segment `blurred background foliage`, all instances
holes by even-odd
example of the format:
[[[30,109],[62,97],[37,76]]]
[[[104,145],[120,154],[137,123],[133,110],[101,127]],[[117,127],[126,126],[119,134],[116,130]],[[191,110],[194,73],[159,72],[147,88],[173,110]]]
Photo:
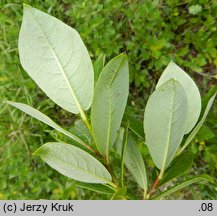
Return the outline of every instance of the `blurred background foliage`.
[[[158,79],[167,64],[172,59],[194,78],[199,87],[202,96],[212,85],[217,83],[217,0],[169,0],[165,1],[155,0],[47,0],[40,1],[26,0],[25,2],[60,19],[78,31],[87,47],[93,61],[102,53],[106,54],[107,61],[121,52],[126,52],[129,57],[131,85],[130,89],[129,106],[126,111],[142,121],[144,109],[148,97],[153,90]],[[51,169],[40,160],[30,155],[44,142],[59,139],[66,140],[64,136],[53,131],[47,126],[4,104],[4,101],[9,100],[27,103],[45,113],[65,128],[70,128],[75,120],[74,116],[59,108],[46,97],[22,69],[19,60],[17,47],[18,35],[22,17],[22,0],[0,0],[0,7],[0,148],[0,199],[108,199],[106,196],[80,189],[70,180]],[[190,174],[198,174],[207,173],[217,180],[217,103],[216,100],[206,122],[189,148],[194,155],[194,163],[191,171],[181,179],[185,178]],[[170,199],[217,199],[217,188],[212,185],[197,185],[181,191],[170,197]],[[129,185],[133,190],[135,186],[129,176]],[[147,157],[147,151],[141,146],[144,156]],[[153,166],[152,161],[148,159],[149,167]],[[114,159],[114,164],[120,161]]]

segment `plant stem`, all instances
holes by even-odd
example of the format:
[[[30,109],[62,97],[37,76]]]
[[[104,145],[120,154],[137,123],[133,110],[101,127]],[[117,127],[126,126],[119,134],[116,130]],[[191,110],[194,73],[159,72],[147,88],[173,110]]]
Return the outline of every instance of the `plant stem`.
[[[83,143],[83,146],[89,150],[94,154],[97,156],[100,156],[98,152],[93,149],[88,145],[85,143]]]
[[[143,199],[145,200],[147,195],[147,191],[145,189],[143,192]]]
[[[80,114],[83,121],[90,132],[92,136],[92,130],[90,124],[84,111],[83,110],[79,112],[81,113]]]
[[[117,189],[118,186],[112,182],[108,182],[109,185],[116,189]]]
[[[149,195],[151,195],[154,191],[156,187],[159,183],[160,179],[157,177],[149,192]]]
[[[105,157],[105,161],[108,166],[109,166],[109,152],[108,150]]]
[[[82,110],[80,110],[80,114],[82,119],[89,131],[91,136],[92,136],[92,137],[94,141],[95,143],[95,141],[92,129],[90,124],[84,111]],[[90,147],[88,145],[88,149],[92,151],[93,153],[102,158],[102,155],[98,152],[94,150]]]
[[[105,165],[112,177],[113,182],[116,184],[117,184],[117,180],[112,167],[111,165],[106,163]]]
[[[187,142],[187,145],[183,145],[179,151],[177,152],[176,156],[178,156],[184,151],[188,144]]]
[[[162,171],[156,179],[149,192],[145,197],[145,199],[149,199],[151,195],[155,190],[155,189],[159,183],[159,182],[161,179],[163,175],[162,173],[161,175]]]

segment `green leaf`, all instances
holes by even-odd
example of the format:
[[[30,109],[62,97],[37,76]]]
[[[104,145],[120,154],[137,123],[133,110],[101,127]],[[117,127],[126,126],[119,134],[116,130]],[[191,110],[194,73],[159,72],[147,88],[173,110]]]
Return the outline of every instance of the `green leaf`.
[[[58,131],[62,133],[75,141],[86,147],[86,143],[81,139],[77,136],[69,132],[62,128],[53,121],[47,116],[36,109],[31,107],[31,106],[21,103],[14,102],[8,101],[7,102],[7,103],[15,107],[29,115],[46,124]]]
[[[189,135],[186,140],[184,144],[178,153],[179,154],[181,154],[185,148],[189,145],[195,136],[202,126],[205,121],[208,114],[214,101],[216,94],[215,92],[214,94],[210,99],[207,105],[203,115],[200,121],[199,122]]]
[[[127,188],[126,186],[119,188],[114,194],[111,198],[111,200],[126,200]]]
[[[99,183],[104,184],[106,183],[111,184],[111,176],[104,166],[96,159],[92,156],[86,152],[72,145],[63,143],[54,142],[45,144],[35,151],[34,154],[40,156],[42,160],[46,162],[49,166],[56,170],[65,176],[74,179],[78,181],[90,183]]]
[[[202,125],[200,129],[196,135],[195,139],[199,140],[199,142],[204,142],[210,140],[215,137],[215,133],[207,126],[206,125]]]
[[[127,125],[123,135],[123,138],[121,152],[121,167],[120,171],[121,185],[123,188],[124,184],[124,164],[125,162],[126,148],[128,140],[128,131],[129,123],[127,123]]]
[[[129,73],[127,57],[125,54],[120,54],[120,55],[112,59],[104,68],[100,75],[96,85],[91,112],[91,120],[93,132],[95,140],[97,147],[101,154],[106,155],[108,160],[109,151],[114,143],[117,136],[117,132],[119,129],[126,105],[129,91]]]
[[[187,110],[187,99],[184,91],[182,87],[177,80],[171,79],[155,90],[148,100],[145,111],[144,118],[144,128],[146,140],[147,145],[150,153],[155,164],[161,171],[163,173],[168,166],[172,160],[183,138],[186,124]]]
[[[187,97],[188,107],[187,123],[186,124],[185,134],[188,134],[193,128],[198,120],[201,110],[201,97],[198,89],[195,83],[190,76],[186,73],[178,66],[173,62],[171,61],[164,71],[159,80],[157,84],[156,88],[158,88],[167,81],[173,78],[179,82],[182,86],[184,90]]]
[[[100,74],[104,67],[105,63],[105,56],[106,58],[105,54],[101,53],[103,54],[100,54],[99,56],[94,63],[94,79],[95,83],[96,83]]]
[[[91,104],[93,93],[94,82],[93,67],[88,52],[79,35],[75,30],[54,17],[47,14],[28,5],[24,4],[24,13],[20,32],[18,45],[20,60],[23,67],[29,75],[45,93],[48,97],[61,107],[70,112],[83,115],[83,110],[87,110]]]
[[[212,85],[206,95],[202,98],[202,115],[204,113],[206,108],[209,101],[213,96],[213,95],[217,93],[217,86],[215,85],[213,85],[213,87]]]
[[[130,130],[133,132],[139,137],[144,140],[145,138],[143,137],[145,137],[143,128],[143,124],[142,124],[141,120],[139,120],[135,119],[135,120],[130,121],[129,126]]]
[[[191,178],[190,179],[175,186],[154,197],[150,199],[158,200],[156,199],[160,199],[171,194],[188,186],[194,183],[201,183],[206,182],[215,183],[213,179],[209,176],[205,174],[204,174]]]
[[[127,111],[129,112],[125,112],[124,115],[123,119],[123,123],[126,124],[129,122],[129,129],[136,135],[142,139],[144,139],[145,135],[144,136],[143,124],[139,118],[138,120],[134,114],[133,116],[133,112]]]
[[[163,178],[160,182],[159,186],[161,186],[174,179],[179,177],[183,175],[191,168],[193,161],[193,154],[189,152],[187,152],[183,154],[174,159],[174,160],[165,172],[165,174]]]
[[[195,15],[201,12],[202,10],[202,6],[198,4],[193,5],[189,6],[188,10],[189,12],[189,14],[194,15]]]
[[[99,184],[95,184],[80,182],[76,181],[75,185],[76,183],[76,187],[77,186],[84,189],[88,189],[88,190],[100,193],[107,194],[113,194],[115,193],[115,189],[107,185]]]
[[[81,139],[85,141],[86,143],[90,143],[92,142],[92,138],[90,132],[84,123],[81,119],[77,119],[79,120],[76,120],[73,126],[70,131]]]
[[[147,177],[145,165],[141,154],[136,143],[133,138],[129,133],[128,136],[125,153],[124,161],[127,168],[137,183],[142,189],[146,191],[147,189]],[[123,142],[124,130],[122,127],[119,132],[118,137],[115,144],[118,154],[121,155],[122,146]]]

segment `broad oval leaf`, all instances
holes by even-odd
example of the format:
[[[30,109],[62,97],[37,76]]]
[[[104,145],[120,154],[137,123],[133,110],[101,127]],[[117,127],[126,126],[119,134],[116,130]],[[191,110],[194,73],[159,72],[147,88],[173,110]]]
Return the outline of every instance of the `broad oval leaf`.
[[[112,59],[104,68],[100,75],[96,85],[91,112],[91,120],[93,132],[95,140],[97,147],[101,154],[108,156],[109,150],[114,143],[119,129],[126,105],[129,91],[129,72],[127,58],[126,54],[120,54],[120,55]]]
[[[67,177],[74,179],[78,181],[89,183],[99,183],[103,184],[107,183],[111,183],[111,176],[105,167],[96,159],[92,156],[86,152],[76,147],[69,144],[55,142],[53,143],[49,143],[45,144],[41,147],[35,151],[34,155],[37,155],[51,167]]]
[[[149,151],[156,166],[163,171],[167,168],[174,156],[183,138],[186,124],[187,110],[187,99],[184,91],[182,87],[178,82],[173,79],[171,79],[154,91],[150,97],[147,103],[144,116],[144,128],[146,141]]]
[[[146,168],[141,154],[135,141],[131,135],[129,133],[128,135],[127,141],[126,145],[125,150],[124,162],[127,168],[132,175],[135,180],[140,187],[141,188],[146,191],[147,191],[147,179]],[[122,147],[123,143],[124,129],[122,128],[120,128],[116,142],[117,143],[115,143],[118,154],[121,155]]]
[[[89,146],[78,136],[67,131],[61,127],[52,120],[47,116],[38,110],[28,105],[21,103],[14,102],[8,101],[7,102],[8,104],[15,107],[29,115],[42,122],[48,125],[56,130],[60,132],[77,142],[89,149]]]
[[[29,75],[46,94],[47,96],[57,104],[66,110],[76,114],[81,113],[89,108],[91,104],[93,93],[94,82],[93,67],[88,52],[79,35],[75,30],[54,17],[47,14],[28,5],[24,5],[24,13],[20,32],[18,45],[20,60],[23,67]]]
[[[198,89],[195,83],[189,75],[183,70],[173,62],[171,61],[164,71],[159,80],[157,84],[156,89],[158,88],[167,81],[173,78],[179,82],[182,86],[185,92],[187,98],[188,104],[188,110],[185,134],[187,134],[192,130],[199,118],[201,110],[201,97]]]

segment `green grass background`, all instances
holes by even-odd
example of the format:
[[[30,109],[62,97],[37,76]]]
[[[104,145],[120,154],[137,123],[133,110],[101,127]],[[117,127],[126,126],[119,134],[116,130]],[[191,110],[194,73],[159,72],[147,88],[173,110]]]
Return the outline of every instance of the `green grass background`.
[[[160,75],[167,64],[172,59],[194,78],[199,87],[201,95],[205,94],[212,85],[217,83],[217,0],[170,0],[166,1],[154,0],[100,0],[55,0],[33,1],[29,0],[25,2],[60,19],[78,31],[87,47],[93,61],[102,53],[106,53],[107,61],[121,52],[126,51],[129,57],[131,86],[130,90],[129,105],[131,110],[137,110],[136,116],[142,120],[145,105],[148,97],[153,90]],[[67,139],[62,135],[55,132],[45,125],[6,105],[4,101],[8,100],[26,103],[45,113],[65,128],[70,128],[75,120],[74,116],[62,110],[49,100],[44,94],[28,76],[20,65],[17,47],[18,35],[22,17],[22,0],[0,0],[0,7],[0,199],[107,199],[108,197],[77,188],[73,181],[59,174],[43,163],[40,159],[32,157],[32,153],[45,142],[57,139]],[[216,100],[205,124],[189,148],[194,155],[194,164],[189,174],[181,178],[184,179],[190,175],[206,173],[217,179],[217,103]],[[175,199],[217,199],[217,189],[215,185],[197,185],[176,193],[168,198]],[[128,186],[134,187],[133,183]]]

